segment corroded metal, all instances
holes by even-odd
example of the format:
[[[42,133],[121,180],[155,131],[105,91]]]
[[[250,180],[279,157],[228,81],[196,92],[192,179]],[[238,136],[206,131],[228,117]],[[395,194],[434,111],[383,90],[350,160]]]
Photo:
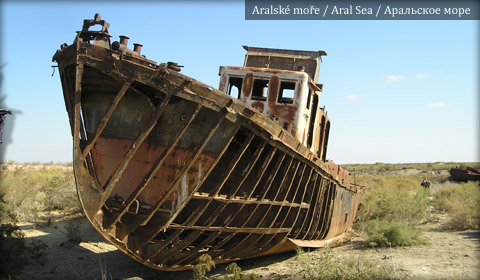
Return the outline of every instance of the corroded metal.
[[[480,168],[476,168],[467,166],[466,168],[457,167],[455,168],[451,168],[449,171],[451,179],[455,181],[464,181],[462,182],[471,181],[480,181]]]
[[[79,197],[84,212],[95,229],[127,255],[148,266],[163,270],[189,269],[201,254],[209,254],[217,263],[281,252],[299,247],[319,247],[342,239],[347,229],[352,225],[364,188],[349,183],[349,173],[326,158],[330,120],[318,104],[323,85],[317,84],[319,63],[326,53],[245,47],[247,53],[243,67],[221,67],[219,91],[180,73],[181,66],[173,62],[159,64],[140,55],[141,45],[136,44],[133,50],[128,48],[128,37],[122,36],[120,42],[111,42],[107,23],[97,14],[94,20],[85,20],[84,26],[70,46],[62,45],[52,59],[57,61],[74,143],[74,169]],[[89,31],[92,25],[101,25],[100,31]]]

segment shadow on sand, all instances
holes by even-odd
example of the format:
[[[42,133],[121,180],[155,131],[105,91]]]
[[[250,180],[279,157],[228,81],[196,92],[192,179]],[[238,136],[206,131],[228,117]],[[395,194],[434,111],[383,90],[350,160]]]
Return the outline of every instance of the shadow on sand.
[[[30,224],[24,224],[19,227],[26,235],[26,245],[30,248],[40,245],[45,244],[45,250],[37,249],[40,257],[34,258],[27,256],[25,263],[19,264],[10,274],[13,279],[133,279],[141,280],[160,279],[192,279],[192,271],[166,272],[149,268],[135,261],[104,240],[89,223],[85,218],[79,218],[50,223]],[[244,270],[247,270],[267,266],[274,263],[281,262],[293,257],[297,254],[293,251],[285,253],[245,260],[235,262]],[[227,264],[218,264],[207,276],[224,274]]]

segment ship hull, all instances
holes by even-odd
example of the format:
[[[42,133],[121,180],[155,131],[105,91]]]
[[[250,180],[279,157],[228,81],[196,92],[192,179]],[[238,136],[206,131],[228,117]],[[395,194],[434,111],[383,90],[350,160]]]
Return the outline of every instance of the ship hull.
[[[150,267],[163,270],[177,270],[190,268],[201,254],[208,254],[217,262],[231,261],[291,250],[297,247],[319,247],[342,238],[353,222],[362,192],[360,187],[348,183],[348,173],[331,162],[323,162],[276,123],[235,98],[170,69],[164,65],[157,65],[148,60],[125,55],[107,48],[89,44],[77,38],[74,44],[57,53],[54,58],[58,63],[65,101],[73,136],[73,163],[79,199],[86,217],[102,236],[132,258]]]
[[[457,181],[461,181],[465,182],[470,181],[480,181],[480,173],[479,169],[470,167],[465,168],[467,169],[457,168],[451,168],[449,171],[452,180]]]

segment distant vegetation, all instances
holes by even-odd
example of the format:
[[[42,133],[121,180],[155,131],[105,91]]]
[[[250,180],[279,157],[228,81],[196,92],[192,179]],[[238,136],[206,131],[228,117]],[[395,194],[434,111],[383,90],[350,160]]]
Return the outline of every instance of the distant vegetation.
[[[75,183],[73,173],[71,166],[65,165],[18,165],[11,164],[9,165],[3,165],[0,172],[1,186],[1,192],[7,208],[18,220],[25,221],[40,222],[52,217],[53,212],[61,215],[79,212],[80,208],[77,197]]]
[[[51,223],[53,219],[58,219],[68,214],[79,213],[80,209],[77,197],[71,165],[65,164],[58,165],[38,164],[33,163],[21,165],[12,162],[0,165],[0,244],[1,248],[0,265],[2,269],[0,275],[6,277],[16,273],[21,270],[23,265],[33,261],[43,265],[43,258],[47,250],[47,245],[41,241],[33,239],[27,242],[24,234],[18,226],[18,222],[32,222],[39,225]]]
[[[367,244],[378,246],[405,246],[426,243],[418,227],[421,223],[429,220],[432,211],[449,213],[450,219],[448,230],[478,229],[480,225],[480,194],[478,182],[460,183],[450,182],[448,170],[453,167],[480,167],[480,163],[433,163],[411,164],[389,164],[378,163],[371,165],[362,164],[358,165],[348,165],[342,166],[351,172],[351,182],[367,187],[361,202],[354,227],[359,232],[364,234],[364,239]],[[423,178],[428,178],[432,185],[428,191],[419,185]]]
[[[403,170],[418,170],[423,173],[427,173],[430,171],[447,171],[452,168],[457,167],[465,168],[468,166],[473,167],[480,168],[480,163],[467,163],[445,162],[437,162],[435,163],[414,163],[392,164],[385,163],[365,164],[350,164],[342,165],[342,167],[348,170],[353,174],[354,170],[361,173],[370,173],[389,172]]]

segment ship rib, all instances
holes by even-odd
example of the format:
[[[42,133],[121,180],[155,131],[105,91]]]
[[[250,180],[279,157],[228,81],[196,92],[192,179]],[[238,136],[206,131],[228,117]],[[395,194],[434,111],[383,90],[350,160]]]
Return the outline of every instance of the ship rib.
[[[114,100],[97,128],[97,129],[93,138],[83,151],[81,158],[81,160],[84,160],[87,156],[87,155],[91,150],[102,133],[115,109],[127,90],[128,90],[131,84],[132,83],[126,82],[122,85],[122,86],[118,93],[116,95]]]
[[[295,178],[296,173],[300,165],[300,163],[297,159],[296,163],[293,163],[295,159],[292,158],[289,165],[287,169],[288,171],[282,179],[281,183],[280,183],[276,194],[273,201],[279,201],[280,205],[279,209],[276,214],[272,212],[272,205],[271,203],[262,218],[257,224],[256,228],[263,228],[263,225],[268,222],[267,218],[270,218],[271,215],[275,215],[267,228],[272,228],[274,224],[275,220],[278,216],[282,207],[280,203],[284,202],[292,185]],[[237,256],[242,256],[246,251],[251,250],[251,245],[257,242],[266,234],[271,234],[271,233],[259,231],[254,233],[255,234],[250,233],[244,240],[245,241],[251,238],[250,244],[247,244],[243,249],[237,250],[237,248],[241,245],[242,241],[235,247],[225,253],[225,257],[228,258],[230,254],[234,254]],[[285,182],[291,175],[291,180],[288,184],[288,188],[283,199],[277,199],[281,192],[284,187]],[[297,165],[292,169],[292,164]],[[254,215],[256,211],[252,212],[252,216]],[[292,174],[291,170],[294,170]]]
[[[236,253],[237,248],[238,248],[243,244],[246,242],[245,247],[246,248],[252,244],[252,242],[249,243],[250,239],[252,239],[252,235],[251,233],[234,245],[233,248],[229,248],[223,255],[224,258],[230,258],[231,253]],[[255,217],[258,211],[259,205],[256,205],[256,206],[249,218],[248,218],[242,226],[243,227],[244,227],[248,226],[249,222],[250,222],[252,217]],[[283,176],[280,183],[273,200],[275,201],[287,176]],[[268,209],[267,212],[262,217],[260,221],[255,223],[257,228],[259,228],[262,223],[267,216],[268,216]],[[286,170],[289,170],[291,166],[293,161],[294,160],[291,156],[287,167]],[[269,205],[269,210],[271,207],[271,205]]]
[[[177,252],[188,246],[192,242],[199,236],[204,232],[202,231],[194,232],[187,237],[179,244],[178,243],[177,249],[173,249]],[[250,164],[250,167],[247,168],[247,174],[243,177],[242,181],[243,183],[245,179],[250,173],[261,154],[266,144],[266,141],[262,141],[262,143],[255,152],[254,159]],[[223,210],[226,207],[227,203],[225,203],[220,205],[217,209],[213,211],[214,215],[209,218],[210,221],[206,224],[206,227],[217,228],[223,228],[221,227],[214,227],[212,226],[216,220],[219,215]],[[174,255],[166,253],[168,252],[163,252],[162,255],[166,257],[160,257],[160,259],[164,259],[159,263],[163,263]],[[198,229],[202,229],[202,227],[193,226],[192,227],[193,223],[191,223],[185,227],[187,228]],[[236,189],[231,193],[230,197],[236,194],[241,185],[241,182]],[[204,207],[205,210],[212,201],[210,199]],[[149,256],[149,258],[155,257],[159,252],[158,250],[153,256]],[[214,195],[218,195],[220,189],[219,187],[217,191]],[[224,230],[213,230],[216,231],[226,231]],[[173,228],[170,225],[169,228]],[[229,195],[226,196],[229,197]],[[200,215],[197,216],[200,217]]]
[[[221,179],[216,186],[211,189],[215,191],[209,196],[216,196],[220,192],[223,187],[225,183],[230,177],[230,176],[236,167],[238,163],[242,157],[252,141],[255,135],[254,133],[250,133],[248,137],[243,141],[242,145],[234,157],[230,162],[229,166],[228,166],[220,177]],[[197,210],[194,215],[191,215],[189,219],[184,223],[188,225],[193,225],[202,215],[209,205],[207,202],[207,205]]]
[[[254,156],[254,160],[250,162],[250,167],[247,167],[247,171],[243,178],[241,183],[237,184],[237,188],[229,193],[226,197],[231,197],[235,195],[238,191],[247,177],[250,173],[258,160],[264,149],[267,141],[262,141],[262,143],[255,152]],[[214,227],[213,225],[222,211],[224,210],[228,203],[229,202],[221,204],[213,211],[214,215],[209,218],[209,221],[204,227],[216,228],[218,230],[212,230],[214,231],[225,232],[223,231],[231,232],[228,230],[222,230],[224,229],[232,228],[236,227]],[[183,241],[184,245],[179,244],[178,248],[173,250],[177,253],[181,250],[186,247],[192,242],[199,236],[203,233],[203,230],[202,231],[198,231],[191,234]],[[168,254],[165,252],[161,255],[165,256],[161,262],[162,264],[174,255],[172,254]],[[213,201],[209,199],[209,202],[203,207],[206,209],[208,205]],[[202,227],[198,227],[194,226],[194,228],[202,229]],[[215,195],[218,195],[218,190]]]
[[[303,162],[303,167],[298,181],[295,185],[295,193],[292,201],[295,201],[296,197],[297,197],[298,191],[301,188],[303,179],[305,174],[305,171],[308,165]],[[292,208],[296,208],[294,203],[288,203],[284,201],[281,205],[284,207],[288,207],[287,213],[283,218],[280,224],[279,228],[283,228],[285,227],[285,223],[289,215]],[[276,244],[270,245],[270,243],[278,236],[278,232],[272,235],[264,242],[264,246],[261,247],[262,250],[265,250],[265,248],[269,248]],[[255,255],[259,251],[258,248],[252,248],[251,250],[243,252],[243,254],[239,254],[240,257],[245,256],[250,254]],[[278,217],[281,212],[280,208],[275,218],[271,223],[270,228],[274,225]],[[286,227],[291,229],[291,226],[287,225]],[[301,208],[299,206],[298,210],[299,212]],[[295,174],[298,174],[296,170]],[[311,169],[310,176],[312,172]],[[291,182],[293,183],[295,180]],[[307,205],[309,204],[304,204]],[[309,207],[304,207],[307,208]],[[261,236],[259,239],[260,240]]]
[[[306,184],[305,183],[309,182],[310,179],[315,169],[311,168],[308,177],[305,182],[303,182],[305,171],[306,170],[308,165],[306,163],[305,165],[302,174],[297,186],[297,190],[294,196],[293,202],[296,198],[298,194],[298,189],[299,189]],[[291,212],[294,207],[290,207],[282,222],[280,226],[280,228],[287,227],[292,228],[295,223],[296,218],[301,209],[302,208],[297,208],[297,214],[295,214],[295,220],[289,225],[285,225],[286,222],[287,224],[287,220]],[[270,239],[265,242],[265,247],[269,247],[270,246],[270,242],[272,242],[275,240],[276,234],[275,234],[270,237]],[[302,201],[303,201],[305,193],[305,190],[302,194],[301,202]]]
[[[327,203],[329,203],[325,206],[327,206],[324,216],[323,216],[325,221],[326,221],[322,227],[321,231],[319,233],[322,237],[323,238],[327,235],[327,231],[330,226],[331,220],[331,218],[333,214],[333,207],[332,207],[334,203],[336,193],[336,189],[334,183],[332,182],[329,184],[331,185],[330,189],[329,196]]]
[[[255,227],[251,228],[245,227],[225,227],[203,226],[192,226],[174,225],[170,224],[169,228],[174,229],[188,230],[209,231],[230,232],[234,233],[238,232],[239,233],[256,233],[254,234],[261,233],[265,234],[284,233],[291,231],[289,228],[269,228],[271,227],[265,228]],[[174,255],[170,255],[170,257]]]
[[[325,182],[325,178],[319,174],[318,174],[316,182],[314,186],[314,190],[312,194],[312,198],[309,204],[314,207],[310,207],[309,210],[306,214],[302,228],[300,236],[302,236],[298,239],[305,239],[311,227],[313,221],[312,217],[313,217],[317,202],[318,198],[322,193],[323,189],[322,186]]]
[[[316,192],[317,188],[317,182],[319,177],[322,177],[319,173],[314,170],[315,174],[314,173],[314,178],[312,178],[307,187],[306,192],[311,188],[310,197],[307,197],[308,202],[306,202],[310,205],[311,205],[311,201],[314,193]],[[294,239],[298,239],[300,234],[302,233],[306,222],[308,221],[307,218],[308,215],[311,209],[312,211],[314,207],[310,207],[308,211],[306,211],[305,215],[302,219],[297,221],[302,225],[298,225],[296,233],[295,231],[294,234]],[[298,212],[296,220],[297,220],[300,213],[301,212]],[[308,187],[309,185],[310,187],[309,189]],[[309,184],[312,183],[312,185]]]
[[[125,206],[119,214],[110,222],[104,223],[104,228],[109,230],[118,222],[133,203],[159,170],[162,166],[165,160],[170,154],[176,146],[187,129],[202,107],[199,103],[196,108],[190,114],[186,119],[184,123],[177,133],[170,141],[166,146],[166,147],[153,165],[151,169],[147,172],[144,178],[130,195],[125,202]]]
[[[261,169],[261,171],[252,179],[255,183],[250,192],[250,197],[253,192],[254,189],[258,186],[260,179],[264,174],[267,168],[270,164],[277,150],[276,148],[273,148],[266,159],[265,164],[266,162],[265,168]],[[203,248],[215,240],[221,233],[219,230],[208,237],[197,246],[199,248]],[[202,253],[198,252],[191,255],[175,261],[174,265],[186,262],[186,260],[194,260]],[[242,210],[247,203],[243,203],[240,208],[230,219],[225,221],[225,227],[228,227],[235,218]],[[218,211],[219,207],[212,212],[220,213]],[[215,196],[210,196],[208,197],[214,199]],[[248,196],[245,201],[250,201]],[[222,209],[227,205],[223,205],[225,206],[220,209]],[[217,213],[216,217],[219,215]],[[232,236],[234,235],[229,235]]]
[[[119,165],[114,172],[113,176],[109,178],[105,185],[103,195],[102,204],[104,204],[120,179],[127,167],[130,161],[134,156],[136,152],[152,130],[157,123],[164,110],[170,99],[174,94],[173,90],[168,92],[168,93],[157,106],[154,111],[151,118],[140,134],[135,141],[130,147],[126,155],[124,155],[120,161]]]
[[[201,145],[195,149],[194,154],[187,165],[183,168],[176,180],[169,186],[163,198],[158,201],[155,206],[151,208],[150,212],[144,220],[140,224],[141,227],[136,230],[140,230],[139,234],[135,237],[135,245],[144,245],[156,235],[166,227],[166,226],[149,223],[152,218],[167,199],[172,192],[174,191],[184,175],[188,172],[193,164],[216,131],[222,122],[225,118],[225,115],[229,112],[226,109],[218,113],[219,114],[218,118],[214,121],[213,120],[214,125],[209,131],[209,132],[204,138]],[[189,199],[186,199],[179,208],[176,213],[178,216],[178,214]],[[175,219],[176,215],[174,214],[165,224],[167,225]],[[197,190],[193,190],[194,193]]]
[[[225,170],[223,176],[224,180],[219,181],[218,185],[213,189],[219,191],[225,182],[231,174],[236,167],[238,162],[244,154],[247,149],[252,141],[255,135],[251,132],[244,140],[240,148],[230,162],[228,166]],[[162,244],[156,244],[148,245],[145,251],[150,252],[149,256],[155,254],[160,250],[163,250],[169,243],[180,235],[184,230],[175,230],[169,237],[168,239],[163,241]],[[195,209],[195,212],[183,223],[188,225],[192,225],[200,218],[206,207]],[[226,144],[224,152],[225,152],[229,145]],[[152,257],[147,257],[144,259],[149,259]],[[218,160],[222,157],[219,155]],[[232,139],[235,137],[233,135]]]
[[[323,177],[321,177],[321,181],[319,186],[319,190],[314,202],[314,208],[312,212],[311,213],[312,217],[318,216],[321,210],[319,210],[319,204],[323,204],[322,201],[324,200],[324,196],[325,192],[328,192],[328,181]],[[321,219],[312,219],[311,217],[305,236],[301,239],[305,239],[310,240],[315,232],[317,226],[320,220]]]
[[[327,209],[326,207],[329,202],[330,196],[329,197],[331,188],[330,186],[330,182],[326,180],[322,180],[324,181],[321,194],[317,198],[316,208],[314,212],[314,216],[320,217],[311,223],[311,229],[307,230],[307,234],[306,239],[311,240],[315,239],[315,236],[319,234],[321,229],[325,226],[326,222],[324,219],[325,217],[325,213]]]
[[[274,179],[277,175],[286,157],[286,153],[283,153],[280,160],[276,161],[273,165],[277,165],[273,167],[275,171],[271,174],[267,175],[267,181],[263,186],[261,192],[263,195],[261,196],[261,200],[265,199],[265,197],[271,186]],[[229,242],[233,237],[237,235],[235,232],[226,237],[212,248],[212,253],[210,254],[213,259],[214,259],[223,253],[223,249],[218,252],[220,247],[221,248]],[[251,215],[249,215],[247,219],[240,227],[244,227]],[[234,220],[240,213],[240,211],[239,211],[233,215],[236,216],[231,220]],[[188,261],[192,261],[191,257],[190,259],[189,257]],[[255,191],[250,192],[253,194],[254,192]],[[258,205],[255,206],[258,207]]]
[[[261,204],[277,206],[286,206],[294,208],[309,208],[308,204],[302,203],[302,204],[291,202],[286,201],[282,202],[278,201],[273,201],[266,199],[262,200],[252,199],[245,199],[241,196],[237,196],[230,198],[223,196],[216,196],[212,197],[207,194],[195,192],[194,198],[199,199],[205,200],[216,201],[224,203],[249,204]]]
[[[74,110],[74,116],[75,114],[74,123],[73,135],[74,141],[74,147],[80,147],[80,133],[81,119],[80,115],[81,109],[81,94],[82,90],[81,83],[84,67],[84,63],[77,63],[75,70],[75,76],[74,97],[73,95],[75,105]],[[78,149],[74,149],[74,160],[77,162],[73,163],[77,165],[82,163],[80,152]]]

